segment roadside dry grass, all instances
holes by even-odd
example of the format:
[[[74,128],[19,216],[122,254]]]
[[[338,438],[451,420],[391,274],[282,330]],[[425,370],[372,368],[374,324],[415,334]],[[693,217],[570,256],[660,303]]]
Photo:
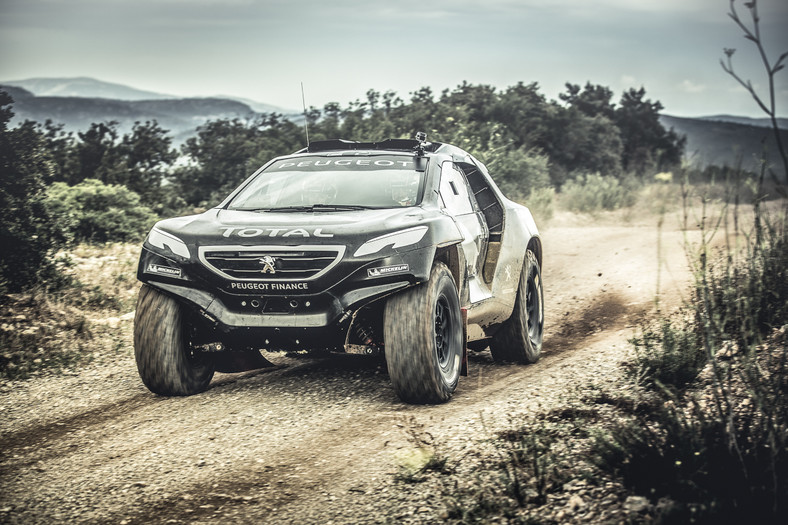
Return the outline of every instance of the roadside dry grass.
[[[108,244],[101,246],[80,245],[66,255],[69,262],[64,272],[72,281],[70,285],[57,292],[33,291],[21,294],[8,294],[0,297],[0,377],[20,379],[64,371],[91,360],[110,358],[124,347],[127,337],[123,332],[130,324],[138,287],[135,275],[139,247],[132,244]]]

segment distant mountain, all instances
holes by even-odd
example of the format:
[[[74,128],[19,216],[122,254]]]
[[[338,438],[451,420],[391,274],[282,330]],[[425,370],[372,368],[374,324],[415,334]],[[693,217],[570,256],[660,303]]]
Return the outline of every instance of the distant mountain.
[[[119,129],[123,134],[131,129],[135,121],[143,122],[155,119],[164,128],[170,130],[175,143],[181,143],[194,134],[197,127],[210,120],[229,118],[251,118],[261,113],[281,113],[287,118],[301,118],[299,112],[236,97],[222,96],[203,98],[180,98],[165,94],[142,90],[127,86],[85,77],[72,78],[36,78],[14,81],[0,82],[0,86],[15,99],[13,125],[27,119],[43,122],[48,119],[63,124],[66,130],[75,132],[85,130],[93,123],[113,120],[119,122]]]
[[[754,118],[729,115],[716,115],[712,116],[697,117],[698,119],[712,121],[731,122],[741,124],[762,127],[772,127],[772,121],[768,118]],[[788,129],[788,118],[777,118],[778,127],[782,129]]]
[[[137,89],[129,86],[102,81],[86,77],[78,77],[76,78],[34,78],[23,80],[0,82],[1,85],[23,88],[37,96],[44,97],[72,97],[101,98],[132,101],[130,100],[138,100],[171,99],[176,97],[169,95]]]
[[[257,102],[227,97],[193,98],[179,98],[88,78],[39,78],[19,81],[0,82],[0,88],[6,91],[14,98],[12,126],[26,120],[41,122],[48,120],[64,125],[65,130],[75,132],[87,130],[93,122],[117,121],[119,131],[124,134],[132,129],[134,122],[156,121],[169,132],[177,145],[196,133],[196,128],[210,120],[233,118],[253,118],[262,113],[278,112],[288,117],[301,117],[296,112]]]
[[[247,105],[256,112],[261,113],[275,113],[282,114],[288,117],[302,118],[302,112],[297,110],[287,109],[272,105],[258,102],[250,99],[225,95],[218,95],[217,98],[222,98],[237,101]]]
[[[130,131],[135,123],[156,120],[162,128],[169,130],[175,143],[179,144],[195,134],[197,127],[211,120],[234,118],[253,118],[258,115],[249,106],[232,100],[213,98],[197,98],[129,101],[102,98],[25,96],[24,91],[11,87],[8,92],[15,100],[12,108],[15,114],[11,121],[12,126],[26,120],[31,120],[43,123],[48,120],[64,125],[64,130],[76,132],[88,129],[92,123],[115,121],[119,123],[118,129],[122,134]]]
[[[702,167],[712,164],[720,165],[739,166],[749,170],[757,170],[765,146],[770,162],[780,162],[776,141],[771,128],[758,125],[747,124],[747,122],[761,120],[742,117],[723,116],[727,119],[717,117],[685,118],[662,115],[659,120],[667,128],[687,137],[686,156],[689,162]],[[784,146],[788,148],[788,129],[783,129],[780,134]]]
[[[177,96],[142,90],[125,85],[107,82],[87,77],[78,77],[74,78],[35,78],[23,80],[0,82],[0,85],[22,88],[37,96],[44,97],[50,96],[67,97],[100,98],[131,101],[148,100],[169,100],[182,98]],[[235,100],[248,106],[254,111],[260,113],[301,114],[296,110],[292,110],[239,97],[224,95],[217,95],[208,98]]]
[[[25,89],[17,87],[2,85],[0,85],[0,89],[8,93],[14,100],[14,101],[18,101],[22,99],[31,98],[35,96],[34,94]]]

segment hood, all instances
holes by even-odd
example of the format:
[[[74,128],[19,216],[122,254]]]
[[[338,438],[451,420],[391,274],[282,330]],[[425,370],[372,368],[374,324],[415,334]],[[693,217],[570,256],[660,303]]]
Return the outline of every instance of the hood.
[[[315,243],[326,244],[334,243],[353,244],[358,240],[365,240],[380,234],[426,222],[437,214],[418,207],[345,211],[285,212],[259,212],[213,209],[198,215],[174,218],[161,221],[155,227],[179,238],[188,244],[197,246],[218,245],[259,245],[263,244],[296,245]]]

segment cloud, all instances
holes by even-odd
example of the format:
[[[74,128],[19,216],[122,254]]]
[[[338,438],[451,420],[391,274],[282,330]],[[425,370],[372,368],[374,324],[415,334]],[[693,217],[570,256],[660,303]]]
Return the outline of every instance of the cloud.
[[[701,93],[707,90],[707,85],[700,83],[696,83],[690,80],[686,79],[679,84],[679,89],[688,93]]]

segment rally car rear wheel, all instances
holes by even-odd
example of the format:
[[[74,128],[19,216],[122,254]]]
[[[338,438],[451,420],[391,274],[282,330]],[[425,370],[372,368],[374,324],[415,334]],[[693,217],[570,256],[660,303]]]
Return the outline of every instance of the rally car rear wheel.
[[[520,278],[514,310],[511,316],[494,336],[490,344],[491,353],[495,360],[522,363],[534,363],[540,358],[543,337],[544,307],[541,276],[538,262],[533,252],[528,249]]]
[[[440,403],[448,400],[456,388],[459,379],[463,344],[462,323],[456,284],[447,267],[439,261],[433,268],[428,282],[391,297],[386,304],[384,319],[384,334],[385,354],[390,378],[397,394],[404,401],[412,403]]]
[[[143,285],[140,290],[135,316],[134,333],[135,356],[139,374],[144,384],[154,393],[167,396],[191,395],[206,390],[214,373],[214,363],[206,356],[196,351],[190,343],[193,328],[187,320],[189,315],[178,302],[151,286]]]

